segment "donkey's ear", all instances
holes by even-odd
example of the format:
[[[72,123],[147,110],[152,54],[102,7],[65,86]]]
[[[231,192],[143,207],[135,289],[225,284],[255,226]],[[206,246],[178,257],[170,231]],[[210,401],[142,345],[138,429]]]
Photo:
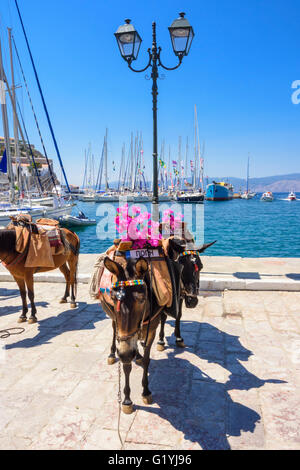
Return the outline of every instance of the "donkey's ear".
[[[104,265],[110,272],[118,277],[120,277],[120,276],[123,271],[123,270],[122,266],[117,263],[109,258],[110,257],[106,257],[104,261]]]
[[[185,240],[181,239],[172,239],[171,237],[169,244],[170,242],[170,248],[174,250],[176,253],[181,254],[185,251],[186,247],[186,243]]]
[[[146,273],[148,270],[148,263],[145,258],[140,258],[136,263],[135,265],[136,273],[139,278],[143,278]]]
[[[207,249],[212,246],[216,243],[218,242],[216,241],[213,242],[209,244],[205,244],[201,247],[197,248],[196,251],[199,251],[197,252],[202,253]]]

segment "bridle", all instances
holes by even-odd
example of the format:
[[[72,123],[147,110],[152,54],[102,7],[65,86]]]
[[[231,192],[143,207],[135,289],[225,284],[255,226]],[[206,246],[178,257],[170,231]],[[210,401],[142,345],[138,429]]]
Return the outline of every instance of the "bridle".
[[[119,281],[113,282],[110,289],[100,289],[103,294],[104,290],[111,295],[114,289],[120,289],[115,294],[117,301],[117,307],[115,313],[114,307],[113,309],[114,317],[117,311],[118,314],[121,310],[121,304],[124,299],[126,294],[124,289],[130,287],[128,288],[139,286],[145,286],[145,297],[147,300],[147,286],[144,280],[140,279],[135,280]],[[142,315],[142,318],[137,329],[132,333],[128,335],[124,336],[120,336],[118,332],[118,328],[116,319],[115,317],[116,333],[116,337],[119,342],[126,342],[137,334],[141,338],[142,327],[144,323],[146,311],[147,301],[146,299]]]
[[[178,262],[180,258],[184,258],[189,256],[193,256],[194,257],[198,256],[200,260],[199,253],[199,251],[195,250],[187,250],[181,253],[180,253],[177,259]],[[187,296],[192,297],[197,297],[199,293],[199,285],[196,290],[196,294],[190,294],[186,292],[184,284],[181,277],[182,288],[181,286],[181,293],[183,297]],[[195,258],[194,262],[192,258],[192,262],[194,265],[195,274],[196,273],[200,270]]]

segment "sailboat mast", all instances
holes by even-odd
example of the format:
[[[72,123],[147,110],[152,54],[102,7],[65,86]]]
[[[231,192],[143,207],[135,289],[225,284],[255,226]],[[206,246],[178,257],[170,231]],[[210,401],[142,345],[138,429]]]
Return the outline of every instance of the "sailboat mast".
[[[108,129],[106,129],[105,142],[105,146],[104,163],[105,181],[105,191],[107,192],[109,188],[108,181]]]
[[[21,175],[21,171],[20,150],[19,145],[18,126],[15,114],[14,112],[13,115],[14,139],[14,145],[16,164],[16,168],[18,168],[17,172],[18,176],[19,190],[20,190]],[[9,48],[10,54],[11,74],[12,84],[11,88],[12,92],[13,106],[16,107],[16,99],[15,84],[14,65],[13,61],[12,42],[12,32],[11,28],[8,28]]]
[[[188,162],[189,146],[189,140],[187,136],[186,147],[186,151],[185,168],[185,177],[187,181],[188,175]]]
[[[10,148],[9,129],[7,112],[6,99],[5,75],[4,73],[2,53],[1,38],[0,39],[0,98],[2,115],[3,127],[5,143],[5,147],[8,166],[8,177],[10,185],[10,202],[14,202],[15,197],[14,190],[14,177],[11,158],[10,152]]]
[[[248,154],[248,158],[247,171],[247,195],[249,191],[249,163],[250,157]]]
[[[194,121],[194,132],[195,136],[194,151],[194,183],[193,181],[194,190],[196,190],[197,182],[197,168],[198,170],[197,161],[197,109],[195,104]]]

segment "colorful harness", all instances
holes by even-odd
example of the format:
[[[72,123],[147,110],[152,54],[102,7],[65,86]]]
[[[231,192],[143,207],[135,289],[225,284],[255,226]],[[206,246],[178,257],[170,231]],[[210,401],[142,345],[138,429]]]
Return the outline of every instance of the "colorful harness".
[[[121,288],[128,287],[132,287],[137,286],[144,285],[144,280],[128,280],[126,281],[118,281],[112,284],[112,288],[111,289]]]
[[[110,294],[113,289],[128,287],[141,286],[145,284],[144,280],[141,280],[140,279],[136,280],[118,281],[112,284],[111,288],[100,288],[100,292],[104,294],[106,294],[104,293]]]
[[[191,255],[195,256],[199,254],[199,252],[198,251],[194,251],[190,250],[188,251],[184,251],[181,255],[180,253],[180,257],[183,256],[187,256]]]

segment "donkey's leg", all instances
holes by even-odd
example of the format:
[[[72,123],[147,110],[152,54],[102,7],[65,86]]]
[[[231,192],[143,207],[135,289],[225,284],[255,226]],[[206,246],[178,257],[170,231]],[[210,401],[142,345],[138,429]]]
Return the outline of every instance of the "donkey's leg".
[[[112,365],[115,364],[116,360],[116,325],[114,320],[112,320],[113,334],[113,339],[111,349],[111,353],[108,358],[108,365]]]
[[[73,309],[77,307],[76,300],[77,279],[77,274],[78,256],[76,256],[72,253],[70,256],[68,261],[70,269],[70,273],[71,293],[71,302],[70,307]]]
[[[123,363],[123,368],[125,376],[125,383],[124,392],[125,398],[122,404],[122,409],[125,414],[129,414],[133,413],[133,404],[130,398],[130,393],[131,391],[129,383],[130,375],[132,368],[132,363]]]
[[[153,342],[155,338],[156,330],[157,329],[153,329],[152,332],[150,329],[147,345],[144,350],[144,356],[143,363],[144,371],[142,381],[143,391],[142,395],[144,403],[149,405],[153,402],[152,398],[152,394],[149,388],[148,373],[149,366],[150,362],[150,353]]]
[[[62,304],[67,303],[67,300],[70,294],[70,271],[66,263],[63,264],[63,265],[59,267],[60,271],[62,272],[64,276],[66,281],[66,285],[64,297],[60,300],[61,305]]]
[[[180,326],[180,322],[182,315],[183,298],[180,298],[179,304],[178,315],[175,322],[175,332],[176,342],[176,346],[181,348],[185,348],[185,344],[183,338],[181,337]]]
[[[18,322],[18,323],[22,323],[27,321],[28,305],[27,306],[26,291],[26,287],[24,279],[14,277],[15,280],[19,288],[22,301],[22,314],[19,319]]]
[[[164,351],[165,349],[165,340],[164,342],[165,336],[164,330],[166,319],[167,321],[167,314],[163,312],[161,315],[161,326],[159,336],[159,340],[157,344],[157,350],[160,351]]]
[[[28,321],[29,324],[32,324],[37,323],[36,313],[37,313],[36,307],[34,301],[34,286],[33,271],[31,268],[30,270],[25,268],[25,280],[27,288],[28,294],[29,299],[31,304],[31,315]]]
[[[137,346],[136,359],[136,364],[139,365],[143,365],[143,357],[140,353],[138,348],[138,344]]]

